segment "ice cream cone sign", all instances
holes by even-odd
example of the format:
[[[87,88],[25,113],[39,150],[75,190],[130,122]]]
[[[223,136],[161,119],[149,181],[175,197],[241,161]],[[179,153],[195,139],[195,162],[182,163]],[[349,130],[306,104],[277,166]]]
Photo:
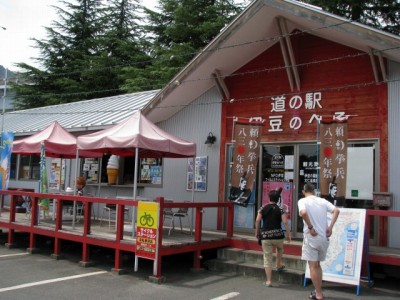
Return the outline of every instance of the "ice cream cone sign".
[[[107,167],[108,183],[108,184],[112,185],[116,184],[117,179],[118,175],[119,167],[119,156],[113,155],[111,155],[108,161]]]

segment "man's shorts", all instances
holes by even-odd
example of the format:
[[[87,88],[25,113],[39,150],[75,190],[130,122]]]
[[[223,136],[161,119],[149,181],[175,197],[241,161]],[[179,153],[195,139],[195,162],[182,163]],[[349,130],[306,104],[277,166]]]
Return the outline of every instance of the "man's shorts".
[[[301,259],[303,260],[312,261],[324,261],[326,257],[327,250],[329,246],[329,239],[325,236],[318,235],[314,237],[310,235],[312,234],[306,233],[308,234],[304,234],[302,249],[302,255]]]
[[[283,239],[273,239],[271,240],[262,240],[262,244],[264,263],[264,267],[272,267],[273,263],[273,248],[275,245],[277,249],[277,253],[283,253]]]

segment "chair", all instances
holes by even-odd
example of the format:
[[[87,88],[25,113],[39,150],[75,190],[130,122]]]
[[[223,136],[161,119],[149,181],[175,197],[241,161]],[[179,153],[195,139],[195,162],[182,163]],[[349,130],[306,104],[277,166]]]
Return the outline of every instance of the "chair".
[[[178,210],[173,212],[172,208],[164,208],[164,221],[166,217],[171,219],[169,232],[168,235],[170,235],[171,231],[175,229],[175,218],[179,218],[181,232],[183,232],[182,219],[183,218],[187,218],[190,229],[190,233],[192,233],[192,229],[191,222],[189,214],[189,208],[185,207],[186,208],[178,208]],[[165,202],[173,202],[171,201],[165,200]]]
[[[103,208],[103,213],[100,222],[100,226],[102,226],[102,223],[104,218],[104,214],[107,213],[108,215],[109,230],[111,230],[111,214],[115,214],[116,216],[117,208],[116,204],[106,204]],[[124,213],[126,216],[128,220],[129,218],[129,210],[128,208],[124,208]]]

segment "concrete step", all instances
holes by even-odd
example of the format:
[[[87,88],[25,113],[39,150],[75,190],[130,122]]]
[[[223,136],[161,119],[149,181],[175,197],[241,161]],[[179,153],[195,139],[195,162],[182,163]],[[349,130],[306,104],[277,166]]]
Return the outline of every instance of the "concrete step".
[[[217,258],[209,260],[204,264],[210,271],[214,271],[226,273],[233,273],[238,275],[256,277],[261,279],[259,280],[265,280],[265,272],[263,264],[263,255],[262,251],[252,250],[245,250],[237,248],[226,247],[218,249]],[[297,284],[303,285],[306,263],[307,262],[301,260],[300,256],[283,254],[282,258],[282,262],[285,266],[285,271],[279,272],[273,269],[273,281],[275,282]],[[273,264],[275,267],[275,259],[276,255],[274,253],[274,260]]]
[[[262,251],[250,250],[245,250],[234,248],[226,247],[228,248],[219,248],[217,254],[217,258],[226,261],[235,261],[238,263],[245,263],[250,264],[259,265],[263,266],[263,255]],[[299,256],[283,254],[282,258],[282,262],[286,267],[287,269],[291,269],[299,271],[304,272],[306,267],[306,261],[301,260]],[[275,259],[276,255],[274,253],[274,266],[275,264]]]
[[[211,271],[226,273],[233,273],[238,275],[254,277],[259,278],[261,282],[265,280],[265,271],[263,265],[264,264],[247,263],[230,260],[215,259],[211,259],[205,263],[206,267]],[[304,278],[304,271],[295,270],[287,268],[283,272],[279,272],[274,269],[272,273],[272,278],[273,282],[285,283],[292,284],[297,284],[302,285]]]

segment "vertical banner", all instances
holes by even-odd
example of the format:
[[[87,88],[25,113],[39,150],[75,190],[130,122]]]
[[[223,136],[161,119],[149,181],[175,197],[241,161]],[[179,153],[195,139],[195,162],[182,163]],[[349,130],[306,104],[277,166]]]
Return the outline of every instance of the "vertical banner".
[[[154,202],[149,202],[139,201],[138,206],[138,214],[137,212],[138,220],[137,225],[136,248],[136,256],[148,259],[155,260],[157,255],[157,251],[158,223],[159,204]]]
[[[319,185],[321,196],[337,206],[344,206],[345,202],[346,190],[347,164],[347,122],[337,122],[323,123],[320,124],[320,144],[321,142],[319,161],[320,168]]]
[[[11,158],[14,136],[15,135],[11,132],[2,132],[1,135],[1,139],[2,143],[1,148],[1,156],[0,161],[1,159],[0,168],[0,189],[5,190],[9,189],[8,188],[9,179],[10,173]]]
[[[47,169],[46,164],[45,145],[43,141],[41,143],[40,165],[40,181],[39,192],[42,193],[49,193],[48,184]],[[47,210],[49,206],[49,199],[47,198],[40,198],[40,204],[39,204],[42,209]]]
[[[253,187],[257,170],[258,157],[259,153],[260,141],[262,126],[264,121],[260,118],[256,118],[256,120],[251,119],[248,121],[238,121],[235,123],[234,136],[234,147],[233,160],[230,192],[229,193],[229,200],[234,202],[236,204],[242,206],[247,207]]]

